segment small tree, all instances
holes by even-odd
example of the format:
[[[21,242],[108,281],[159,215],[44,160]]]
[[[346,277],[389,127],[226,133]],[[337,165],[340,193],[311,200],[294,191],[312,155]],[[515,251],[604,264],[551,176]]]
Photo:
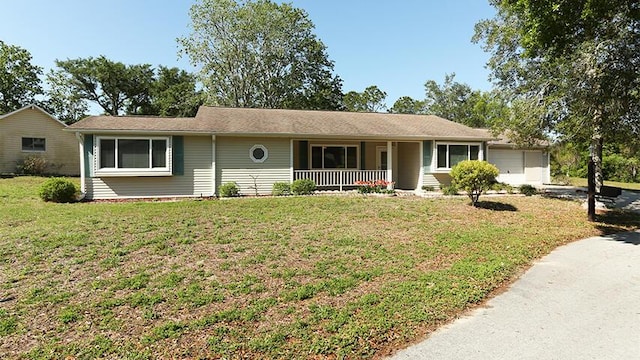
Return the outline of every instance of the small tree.
[[[490,189],[492,184],[499,173],[499,171],[495,166],[484,161],[472,160],[467,160],[459,163],[453,167],[450,173],[454,184],[460,189],[466,191],[472,202],[472,206],[476,206],[479,198],[482,193]]]

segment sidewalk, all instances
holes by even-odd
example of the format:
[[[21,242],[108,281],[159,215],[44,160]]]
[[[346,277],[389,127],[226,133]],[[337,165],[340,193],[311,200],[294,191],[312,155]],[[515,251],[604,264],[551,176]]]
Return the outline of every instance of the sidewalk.
[[[640,232],[631,232],[602,237],[595,237],[575,242],[559,248],[539,261],[504,293],[491,300],[483,307],[438,330],[422,342],[399,352],[390,358],[396,360],[423,359],[640,359]]]

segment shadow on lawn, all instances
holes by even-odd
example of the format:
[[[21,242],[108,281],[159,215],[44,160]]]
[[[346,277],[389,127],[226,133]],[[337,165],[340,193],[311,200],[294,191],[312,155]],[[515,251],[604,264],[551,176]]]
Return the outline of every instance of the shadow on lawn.
[[[596,227],[601,231],[603,235],[607,235],[631,231],[636,229],[640,229],[640,215],[634,212],[617,210],[613,210],[600,214],[598,214],[596,218],[597,223]]]
[[[485,201],[480,201],[476,203],[476,207],[479,208],[496,211],[518,211],[518,210],[514,205],[499,202]]]

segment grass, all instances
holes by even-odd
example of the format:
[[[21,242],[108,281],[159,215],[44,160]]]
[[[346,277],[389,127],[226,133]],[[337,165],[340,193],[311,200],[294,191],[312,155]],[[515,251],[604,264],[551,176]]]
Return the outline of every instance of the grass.
[[[628,190],[640,190],[640,183],[628,183],[611,181],[605,180],[604,185],[610,186],[617,187]],[[587,187],[587,178],[582,178],[570,177],[570,185],[574,186]]]
[[[224,201],[194,201],[55,204],[41,202],[35,194],[42,178],[23,177],[0,180],[0,352],[7,358],[44,359],[74,358],[79,359],[108,358],[139,359],[168,358],[347,358],[351,359],[380,357],[418,339],[472,306],[480,303],[537,259],[561,244],[592,235],[639,227],[640,218],[609,212],[605,223],[590,224],[578,203],[535,197],[492,198],[501,206],[471,207],[465,197],[444,199],[348,197],[301,197],[240,199]]]

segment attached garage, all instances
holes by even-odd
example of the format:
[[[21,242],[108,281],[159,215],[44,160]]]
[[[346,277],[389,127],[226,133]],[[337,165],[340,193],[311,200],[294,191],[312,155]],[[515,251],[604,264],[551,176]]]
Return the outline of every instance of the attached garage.
[[[488,152],[488,162],[492,163],[499,169],[500,173],[497,179],[498,181],[510,184],[521,184],[525,183],[524,168],[524,154],[522,150],[500,149],[490,149]]]
[[[490,145],[488,153],[488,162],[492,163],[499,169],[500,173],[497,179],[498,181],[514,185],[528,184],[537,185],[550,182],[548,154],[542,150],[527,150],[508,148],[492,148]]]

